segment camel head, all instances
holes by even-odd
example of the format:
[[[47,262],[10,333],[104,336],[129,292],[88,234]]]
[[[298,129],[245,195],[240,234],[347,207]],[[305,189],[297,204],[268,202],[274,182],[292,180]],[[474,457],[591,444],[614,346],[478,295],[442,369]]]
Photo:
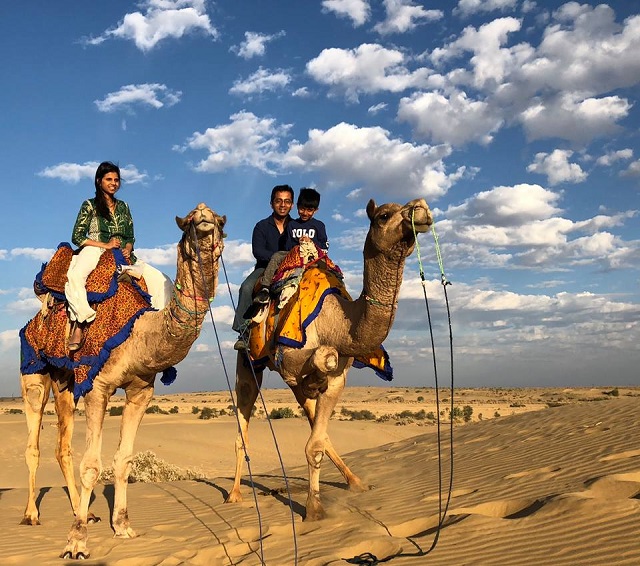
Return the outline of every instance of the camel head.
[[[176,216],[176,222],[178,226],[184,233],[181,242],[182,245],[192,245],[193,228],[198,241],[198,245],[208,247],[219,252],[215,255],[219,257],[224,246],[223,239],[224,235],[223,228],[226,222],[226,216],[221,216],[217,214],[204,203],[199,203],[196,208],[183,218]],[[192,255],[191,252],[186,255]]]
[[[416,233],[423,233],[428,231],[433,222],[433,217],[425,199],[414,199],[403,206],[395,203],[384,204],[378,207],[372,198],[365,209],[370,221],[370,226],[365,247],[365,251],[374,249],[391,257],[398,256],[402,258],[406,257],[412,253],[415,244],[414,227]]]

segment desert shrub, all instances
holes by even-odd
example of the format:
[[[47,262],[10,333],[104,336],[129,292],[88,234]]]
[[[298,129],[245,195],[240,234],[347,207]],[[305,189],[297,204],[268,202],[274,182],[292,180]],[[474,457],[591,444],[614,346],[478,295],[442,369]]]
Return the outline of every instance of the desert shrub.
[[[145,413],[150,414],[168,414],[168,412],[162,409],[157,405],[151,405],[146,409]]]
[[[463,412],[461,408],[457,406],[455,406],[451,412],[451,416],[450,414],[451,419],[454,419],[463,418]]]
[[[123,415],[124,405],[118,405],[116,406],[111,406],[109,409],[109,416],[119,416]]]
[[[219,413],[217,409],[209,407],[204,407],[197,418],[207,420],[209,419],[219,417]]]
[[[464,422],[470,422],[472,418],[473,410],[473,408],[469,405],[465,405],[462,410],[463,414],[463,418]]]
[[[619,396],[619,392],[618,388],[615,388],[610,391],[605,391],[604,394],[607,395],[617,397]]]
[[[200,408],[196,406],[192,406],[191,413],[194,414],[198,414],[200,412]]]
[[[417,398],[417,402],[422,402],[424,401],[424,397],[422,396],[418,396]]]
[[[268,417],[272,419],[295,418],[294,410],[289,407],[285,407],[281,408],[276,408],[272,409]]]
[[[499,412],[497,411],[495,411],[494,416],[496,418],[497,418],[501,416]]]
[[[8,414],[23,414],[23,410],[19,408],[11,408],[8,410]]]
[[[161,459],[152,451],[145,451],[135,455],[132,460],[128,483],[145,482],[164,482],[182,480],[203,479],[204,475],[199,472],[189,469],[184,470]],[[114,472],[112,467],[108,467],[103,470],[99,477],[98,481],[105,483],[114,483]]]
[[[171,414],[175,414],[179,413],[179,409],[178,406],[173,406],[168,412]]]
[[[353,411],[348,409],[344,407],[341,410],[341,415],[350,417],[350,420],[376,420],[375,414],[369,410],[363,409],[365,410]]]

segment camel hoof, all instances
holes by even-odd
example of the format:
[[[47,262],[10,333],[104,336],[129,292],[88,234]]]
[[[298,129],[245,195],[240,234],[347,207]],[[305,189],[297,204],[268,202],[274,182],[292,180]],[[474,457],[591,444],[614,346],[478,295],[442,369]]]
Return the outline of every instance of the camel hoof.
[[[243,500],[242,496],[240,493],[236,492],[231,492],[225,500],[224,503],[235,503],[242,502]]]
[[[64,560],[84,560],[88,559],[90,555],[88,552],[84,552],[80,551],[74,556],[71,550],[67,550],[61,554],[60,558]]]
[[[26,517],[25,517],[21,520],[20,525],[36,526],[41,524],[38,518]]]
[[[93,524],[101,522],[101,518],[91,513],[89,513],[87,519],[87,524]]]

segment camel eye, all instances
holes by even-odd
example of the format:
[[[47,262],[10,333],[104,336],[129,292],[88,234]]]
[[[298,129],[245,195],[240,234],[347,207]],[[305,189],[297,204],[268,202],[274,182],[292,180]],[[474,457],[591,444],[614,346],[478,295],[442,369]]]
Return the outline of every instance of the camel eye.
[[[390,217],[391,216],[387,213],[382,213],[384,214],[380,214],[379,219],[386,222]]]

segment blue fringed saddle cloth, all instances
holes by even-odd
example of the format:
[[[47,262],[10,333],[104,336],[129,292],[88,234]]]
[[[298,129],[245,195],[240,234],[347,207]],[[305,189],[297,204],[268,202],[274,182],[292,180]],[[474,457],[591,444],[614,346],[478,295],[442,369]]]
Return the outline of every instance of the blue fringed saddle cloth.
[[[84,343],[78,351],[68,352],[66,341],[68,319],[64,291],[67,270],[74,252],[68,243],[61,243],[51,260],[43,265],[34,282],[34,288],[38,294],[49,293],[49,298],[39,313],[20,330],[21,352],[21,374],[32,374],[45,370],[48,365],[73,371],[74,381],[74,396],[76,400],[91,390],[94,379],[109,358],[111,351],[127,339],[137,318],[152,308],[144,280],[118,281],[119,273],[118,266],[128,264],[120,250],[105,251],[101,256],[97,266],[87,279],[87,298],[97,314],[95,320],[87,327]],[[169,384],[175,379],[175,368],[170,368],[163,373],[162,383]]]

